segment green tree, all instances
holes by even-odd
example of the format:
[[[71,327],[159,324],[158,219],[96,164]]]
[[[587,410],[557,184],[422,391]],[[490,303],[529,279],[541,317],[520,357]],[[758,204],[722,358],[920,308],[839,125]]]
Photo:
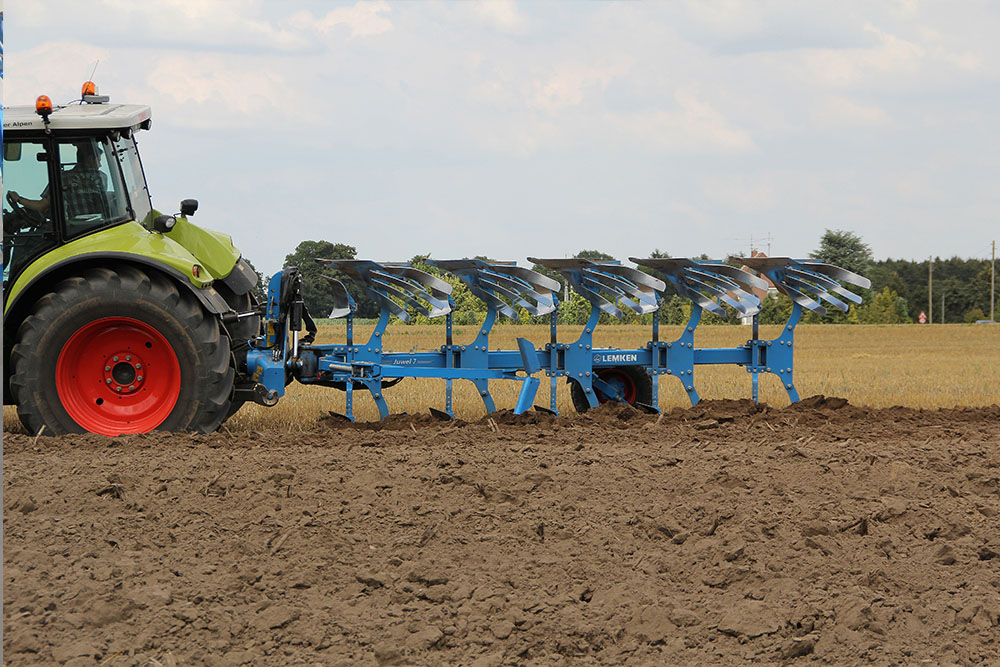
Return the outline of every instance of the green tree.
[[[315,317],[326,317],[334,307],[333,287],[321,276],[326,275],[340,280],[358,304],[357,316],[366,318],[377,317],[379,309],[373,300],[356,284],[340,272],[328,268],[317,263],[315,259],[354,259],[357,251],[353,246],[321,240],[317,241],[308,240],[300,242],[294,252],[285,257],[285,266],[297,266],[303,275],[303,300],[309,312]]]
[[[576,292],[571,290],[569,300],[561,303],[559,309],[559,324],[583,325],[587,322],[591,312],[591,304],[582,296]],[[602,317],[606,316],[602,312]]]
[[[827,229],[821,238],[819,248],[810,254],[811,258],[815,259],[841,267],[862,275],[866,275],[873,260],[871,249],[859,236],[849,231]]]
[[[448,283],[452,288],[451,297],[454,302],[452,312],[454,325],[471,325],[478,324],[484,319],[487,308],[486,304],[474,295],[462,281],[456,276],[426,262],[431,255],[418,255],[410,259],[409,263],[412,267],[433,275]],[[410,308],[411,324],[426,324],[434,322],[431,318],[418,314]]]
[[[861,308],[860,319],[863,323],[878,324],[890,324],[905,323],[911,321],[907,312],[905,299],[901,298],[895,291],[886,286],[874,298],[870,303]]]
[[[827,229],[821,238],[819,248],[810,254],[810,258],[832,264],[864,276],[869,273],[873,260],[871,249],[859,236],[849,231]],[[852,321],[852,315],[831,306],[827,306],[827,315],[823,316],[808,311],[802,320],[807,323],[846,323]],[[871,292],[848,284],[848,289],[865,298],[869,296]]]
[[[664,300],[659,310],[660,322],[671,325],[681,325],[685,324],[690,316],[691,307],[689,301],[674,293],[669,299]]]
[[[762,300],[759,318],[759,324],[784,324],[790,316],[794,304],[791,299],[782,295],[773,295],[769,294]]]
[[[987,315],[980,308],[976,307],[966,313],[964,318],[966,323],[974,323],[979,320],[987,319]]]

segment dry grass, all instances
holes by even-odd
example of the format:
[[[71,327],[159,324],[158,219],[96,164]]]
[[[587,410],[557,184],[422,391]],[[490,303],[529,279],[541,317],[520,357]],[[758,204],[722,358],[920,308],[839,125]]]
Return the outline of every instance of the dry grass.
[[[1000,327],[981,325],[890,325],[800,325],[796,330],[796,385],[802,397],[818,394],[847,397],[853,404],[880,407],[896,405],[927,408],[1000,404]],[[344,394],[338,390],[291,384],[284,399],[273,409],[248,404],[225,426],[233,431],[307,428],[328,411],[344,412]],[[737,366],[697,366],[695,373],[695,385],[703,399],[750,397],[750,375]],[[422,413],[429,407],[444,408],[444,380],[405,380],[385,393],[393,412]],[[385,349],[397,351],[435,351],[443,342],[443,326],[389,326]],[[597,346],[631,348],[643,346],[649,337],[649,328],[642,326],[609,326],[597,329]],[[748,327],[704,326],[695,333],[697,347],[730,347],[744,344],[749,334]],[[549,339],[547,326],[497,326],[491,339],[491,348],[516,349],[516,337],[524,336],[540,347]],[[478,419],[484,412],[482,403],[470,382],[455,381],[454,412],[463,419]],[[689,405],[677,379],[663,376],[660,380],[660,401],[663,408]],[[788,398],[775,376],[761,376],[761,400],[775,406],[787,405]],[[498,408],[510,408],[515,402],[520,383],[493,380],[490,387]],[[366,391],[355,392],[355,413],[359,420],[376,420],[378,412]],[[343,343],[344,324],[321,325],[319,343]],[[560,411],[572,411],[567,384],[559,382],[557,395]],[[4,430],[20,429],[12,408],[4,408]],[[456,327],[456,343],[473,339],[476,327]],[[548,383],[545,377],[535,403],[548,405]],[[680,327],[663,327],[660,338],[668,341],[679,335]],[[761,337],[777,337],[780,326],[761,327]],[[372,327],[357,327],[356,340],[365,340]],[[564,341],[576,331],[569,327],[564,327]]]

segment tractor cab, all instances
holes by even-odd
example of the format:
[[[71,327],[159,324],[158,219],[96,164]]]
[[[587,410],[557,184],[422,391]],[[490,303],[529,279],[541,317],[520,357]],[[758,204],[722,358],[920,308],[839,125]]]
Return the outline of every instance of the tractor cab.
[[[136,131],[151,126],[149,106],[109,104],[106,97],[96,95],[92,83],[87,82],[81,103],[54,108],[45,96],[41,96],[34,106],[16,106],[3,109],[3,176],[4,183],[3,216],[3,282],[6,287],[37,257],[52,249],[85,235],[133,220],[149,227],[152,207],[135,141]]]

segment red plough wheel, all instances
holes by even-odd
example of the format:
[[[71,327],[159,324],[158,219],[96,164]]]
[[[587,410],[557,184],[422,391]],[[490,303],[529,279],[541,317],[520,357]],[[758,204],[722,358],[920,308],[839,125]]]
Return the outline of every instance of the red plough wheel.
[[[605,382],[620,389],[623,394],[624,401],[630,405],[634,405],[636,400],[637,390],[634,378],[629,374],[618,368],[612,368],[596,372],[599,378]],[[597,392],[596,395],[599,403],[604,404],[610,399],[601,392]]]

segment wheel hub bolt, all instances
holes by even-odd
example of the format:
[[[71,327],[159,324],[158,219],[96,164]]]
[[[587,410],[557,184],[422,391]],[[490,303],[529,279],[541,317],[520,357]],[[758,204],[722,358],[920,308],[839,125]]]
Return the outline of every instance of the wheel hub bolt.
[[[106,358],[103,373],[106,385],[113,387],[116,393],[125,394],[133,394],[143,388],[144,376],[139,374],[138,369],[141,369],[144,363],[140,355],[124,351],[120,351]]]

